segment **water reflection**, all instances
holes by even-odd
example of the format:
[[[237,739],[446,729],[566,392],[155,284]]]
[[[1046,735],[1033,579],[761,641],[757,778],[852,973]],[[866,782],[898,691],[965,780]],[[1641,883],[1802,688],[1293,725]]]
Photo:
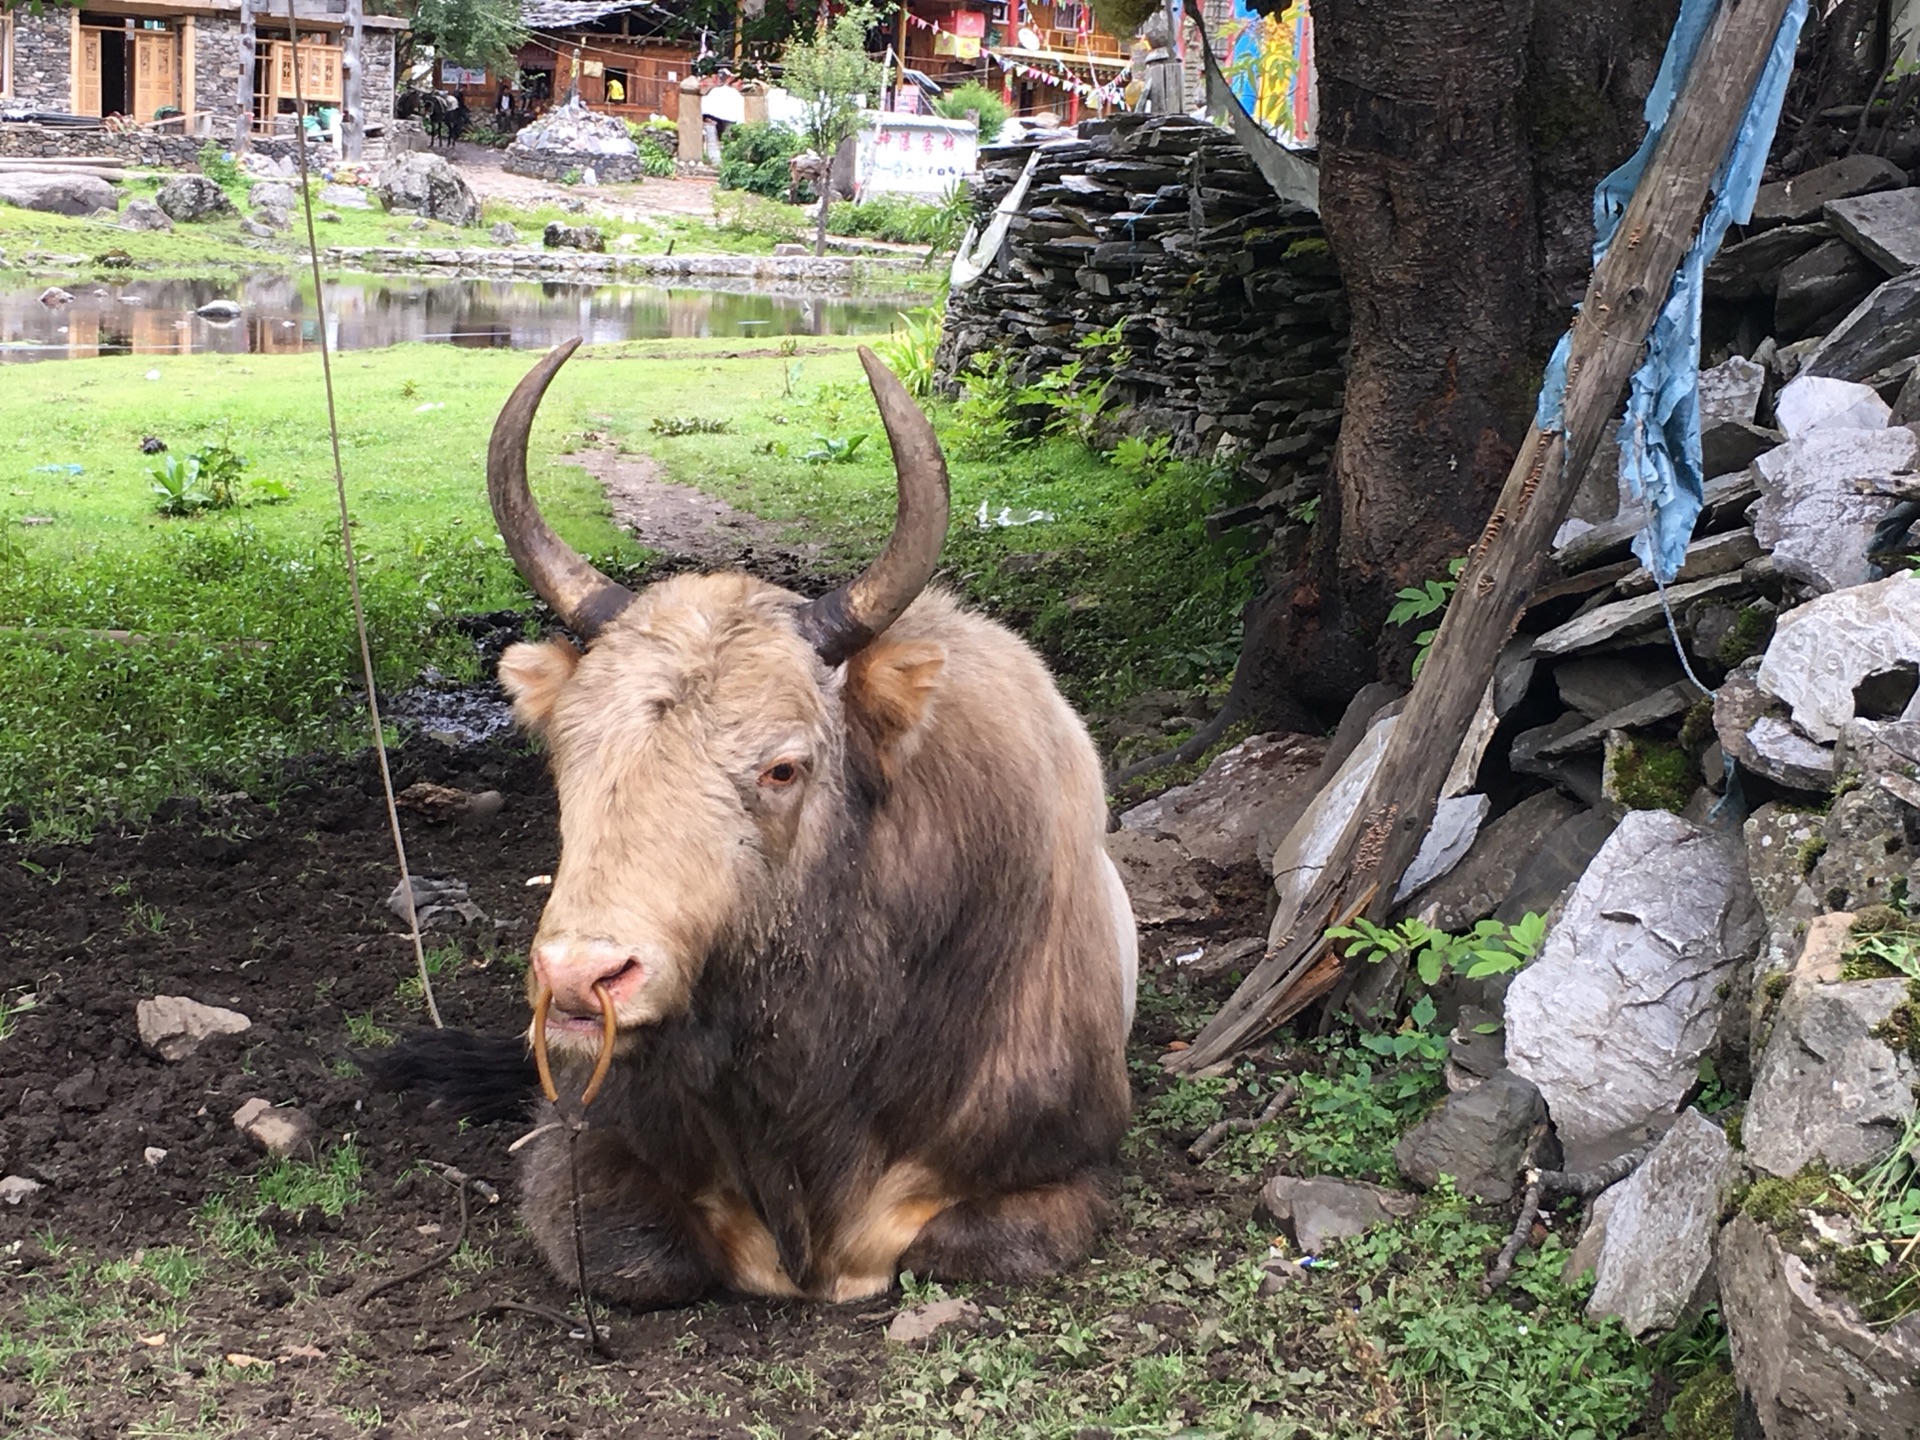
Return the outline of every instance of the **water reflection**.
[[[892,302],[798,297],[706,289],[356,275],[326,282],[328,340],[335,349],[352,350],[416,341],[484,348],[543,349],[577,334],[595,343],[630,339],[864,334],[886,332],[900,307]],[[46,285],[0,290],[0,362],[82,358],[114,354],[291,353],[316,347],[319,322],[309,283],[283,272],[266,272],[235,280],[81,280],[67,286],[72,302],[50,306],[39,299]],[[237,320],[200,317],[194,311],[213,300],[236,300],[243,308]]]

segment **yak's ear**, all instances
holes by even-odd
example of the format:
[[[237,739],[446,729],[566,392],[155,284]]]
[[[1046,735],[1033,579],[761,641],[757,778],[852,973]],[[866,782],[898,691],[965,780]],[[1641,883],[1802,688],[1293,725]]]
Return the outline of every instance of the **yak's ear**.
[[[510,646],[502,655],[498,668],[499,681],[512,700],[515,717],[527,729],[537,733],[543,730],[552,713],[558,694],[573,674],[581,658],[580,651],[564,640],[550,640],[539,643],[520,643]]]
[[[907,759],[917,747],[946,658],[943,646],[925,641],[889,641],[883,636],[848,660],[846,690],[850,708],[872,734],[884,767],[890,772]]]

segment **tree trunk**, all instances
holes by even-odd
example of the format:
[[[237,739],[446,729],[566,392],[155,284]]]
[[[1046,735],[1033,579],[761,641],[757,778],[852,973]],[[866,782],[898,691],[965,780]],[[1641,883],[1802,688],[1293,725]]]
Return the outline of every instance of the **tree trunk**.
[[[1483,526],[1529,421],[1541,365],[1590,269],[1591,185],[1630,151],[1642,130],[1638,111],[1674,7],[1673,0],[1630,0],[1624,9],[1583,0],[1435,0],[1389,6],[1362,0],[1317,0],[1313,11],[1320,82],[1321,216],[1351,304],[1351,344],[1342,428],[1316,525],[1299,555],[1270,555],[1267,590],[1248,607],[1242,655],[1230,705],[1266,724],[1325,725],[1361,686],[1377,679],[1406,684],[1421,624],[1387,625],[1396,590],[1442,577]]]
[[[822,164],[818,180],[819,198],[815,242],[815,257],[823,257],[826,252],[826,240],[831,199],[831,160]]]

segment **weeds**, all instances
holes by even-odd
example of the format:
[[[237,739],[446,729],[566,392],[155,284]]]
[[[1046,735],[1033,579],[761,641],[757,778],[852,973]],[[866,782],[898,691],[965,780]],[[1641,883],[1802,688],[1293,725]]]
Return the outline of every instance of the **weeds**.
[[[943,333],[944,306],[930,306],[898,316],[899,323],[885,339],[876,342],[875,350],[913,396],[924,399],[932,393],[937,353]]]
[[[1519,970],[1536,955],[1546,933],[1546,918],[1530,912],[1510,926],[1494,919],[1482,920],[1463,936],[1439,931],[1412,917],[1388,928],[1359,917],[1349,926],[1334,927],[1325,932],[1330,939],[1349,941],[1346,954],[1374,963],[1405,960],[1421,984],[1430,988],[1452,973],[1474,980]]]
[[[155,509],[169,517],[183,517],[255,503],[273,503],[289,499],[292,493],[284,483],[260,477],[248,478],[245,474],[252,462],[232,449],[225,440],[190,453],[184,460],[167,453],[149,472],[157,499]]]
[[[1389,624],[1402,625],[1443,613],[1458,585],[1458,578],[1465,567],[1466,557],[1459,557],[1447,563],[1448,578],[1427,580],[1422,586],[1404,588],[1398,591],[1395,605],[1390,608],[1387,618]],[[1434,626],[1418,633],[1415,638],[1417,649],[1412,665],[1412,677],[1417,679],[1440,627],[1437,621]]]

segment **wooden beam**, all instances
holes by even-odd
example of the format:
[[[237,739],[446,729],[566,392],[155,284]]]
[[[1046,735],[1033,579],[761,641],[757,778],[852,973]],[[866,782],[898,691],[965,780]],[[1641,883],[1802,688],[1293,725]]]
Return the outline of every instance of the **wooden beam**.
[[[246,151],[250,143],[255,101],[254,88],[257,44],[255,0],[239,0],[238,22],[241,36],[240,73],[237,82],[237,109],[233,149],[237,154]]]
[[[1666,126],[1573,323],[1562,431],[1529,430],[1484,532],[1472,548],[1436,639],[1372,779],[1318,880],[1295,912],[1276,914],[1266,955],[1189,1048],[1166,1058],[1167,1068],[1191,1074],[1228,1058],[1333,989],[1349,969],[1323,935],[1327,916],[1363,913],[1384,922],[1396,885],[1431,825],[1440,790],[1491,678],[1499,653],[1516,628],[1539,567],[1619,401],[1708,201],[1711,178],[1727,153],[1773,45],[1790,0],[1723,0],[1697,50]]]

